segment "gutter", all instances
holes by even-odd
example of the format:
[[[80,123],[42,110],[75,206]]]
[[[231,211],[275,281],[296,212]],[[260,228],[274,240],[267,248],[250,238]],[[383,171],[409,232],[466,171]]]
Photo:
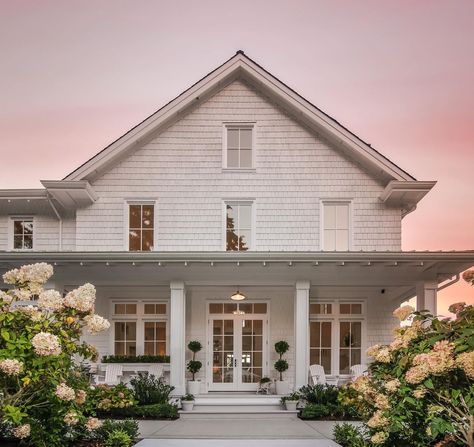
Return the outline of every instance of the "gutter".
[[[47,199],[57,218],[59,223],[59,234],[58,247],[59,251],[62,251],[62,242],[63,236],[62,238],[63,228],[63,221],[57,209],[54,205],[51,199],[51,197],[48,193],[47,198]]]

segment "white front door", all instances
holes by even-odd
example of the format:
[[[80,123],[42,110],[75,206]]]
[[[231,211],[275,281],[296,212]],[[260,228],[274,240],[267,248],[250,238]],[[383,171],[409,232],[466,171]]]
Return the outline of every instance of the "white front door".
[[[208,345],[210,354],[208,361],[208,375],[209,391],[255,391],[259,380],[265,375],[267,368],[267,329],[268,323],[266,312],[266,304],[258,303],[238,303],[230,303],[237,308],[231,313],[209,313]],[[248,313],[241,309],[246,309],[252,312],[256,311],[265,313]],[[211,306],[218,303],[212,303]]]

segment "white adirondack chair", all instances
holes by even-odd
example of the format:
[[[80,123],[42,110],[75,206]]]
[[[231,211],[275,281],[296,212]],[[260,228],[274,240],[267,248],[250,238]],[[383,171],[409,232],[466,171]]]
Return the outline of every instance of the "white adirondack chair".
[[[312,364],[314,365],[310,365],[309,370],[310,368],[310,375],[314,386],[315,385],[320,384],[325,385],[327,384],[326,375],[323,366],[318,364]]]
[[[353,365],[350,369],[351,377],[352,375],[352,380],[354,380],[363,375],[366,375],[367,373],[367,368],[368,368],[366,364],[356,364],[358,365]]]
[[[148,367],[148,374],[151,375],[155,376],[156,379],[162,378],[164,370],[163,369],[163,365],[155,363]]]
[[[120,380],[123,374],[123,366],[120,364],[116,364],[112,363],[106,365],[105,373],[105,377],[103,379],[98,375],[95,376],[95,383],[98,384],[116,385],[120,383]]]

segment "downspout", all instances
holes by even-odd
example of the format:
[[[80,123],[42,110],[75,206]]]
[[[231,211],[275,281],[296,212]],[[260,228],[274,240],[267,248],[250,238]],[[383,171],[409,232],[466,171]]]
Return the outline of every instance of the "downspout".
[[[59,251],[62,251],[62,227],[63,221],[57,209],[54,205],[49,194],[47,196],[49,204],[50,204],[54,212],[57,217],[59,224],[59,241],[58,245]]]
[[[460,273],[456,274],[455,278],[447,283],[444,284],[438,287],[437,290],[438,292],[458,282],[460,278]]]

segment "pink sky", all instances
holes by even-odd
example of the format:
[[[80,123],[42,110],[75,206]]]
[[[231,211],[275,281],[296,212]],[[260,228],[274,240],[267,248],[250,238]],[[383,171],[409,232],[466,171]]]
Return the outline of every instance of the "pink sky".
[[[470,0],[444,1],[385,0],[363,1],[261,1],[119,1],[68,2],[38,0],[21,2],[0,0],[0,150],[2,170],[0,188],[39,187],[39,179],[60,179],[101,149],[240,49],[420,180],[438,180],[437,186],[403,222],[403,250],[474,249],[474,193],[471,187],[474,168],[474,2]],[[445,313],[448,302],[463,300],[474,302],[474,292],[463,282],[441,292],[441,311]]]

